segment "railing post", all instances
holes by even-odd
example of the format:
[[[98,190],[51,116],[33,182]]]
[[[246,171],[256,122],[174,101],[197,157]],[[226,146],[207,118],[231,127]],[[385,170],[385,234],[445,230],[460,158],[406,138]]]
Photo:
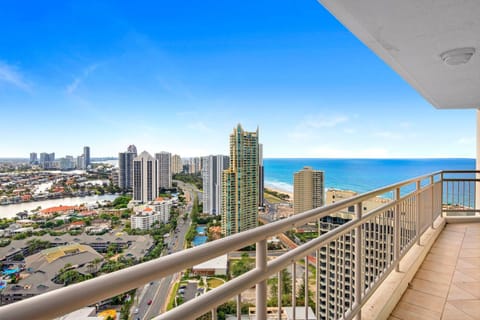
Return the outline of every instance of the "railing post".
[[[416,183],[416,219],[417,221],[416,226],[417,230],[416,232],[417,240],[417,244],[420,245],[421,245],[421,224],[420,219],[421,215],[420,212],[421,208],[420,203],[420,196],[421,182],[419,179]]]
[[[267,287],[266,280],[263,281],[256,284],[256,320],[266,320],[267,312]],[[267,265],[267,243],[266,239],[256,242],[256,269],[266,273]]]
[[[396,203],[394,213],[394,259],[396,267],[395,268],[398,273],[400,270],[399,262],[400,256],[400,207],[399,203],[400,197],[400,188],[396,188],[395,191],[395,201]]]
[[[359,306],[361,305],[362,289],[363,291],[362,284],[362,239],[361,235],[362,227],[360,224],[355,230],[355,304]],[[356,204],[356,218],[357,220],[361,219],[362,215],[362,202]],[[361,307],[357,314],[356,319],[361,320]]]
[[[236,306],[237,320],[241,320],[241,294],[238,294],[236,300],[237,305]],[[215,320],[214,318],[213,320]]]
[[[305,304],[304,302],[305,312],[305,318],[309,319],[308,318],[308,307],[309,298],[308,283],[309,271],[308,269],[309,265],[308,256],[305,256],[304,261],[305,265],[304,274],[304,298]]]
[[[444,191],[443,187],[444,181],[444,175],[443,170],[440,174],[440,186],[441,190],[440,201],[440,209],[441,217],[445,217],[445,215],[443,209],[443,199]]]
[[[434,183],[434,179],[433,174],[431,177],[430,175],[431,192],[432,193],[431,198],[431,228],[434,229],[434,220],[435,215],[434,204],[435,196]]]
[[[214,308],[211,310],[212,320],[218,319],[217,318],[217,312],[216,308]]]
[[[283,270],[282,270],[278,273],[277,286],[277,298],[278,316],[278,320],[282,320],[282,294],[283,296],[282,289],[282,274]]]

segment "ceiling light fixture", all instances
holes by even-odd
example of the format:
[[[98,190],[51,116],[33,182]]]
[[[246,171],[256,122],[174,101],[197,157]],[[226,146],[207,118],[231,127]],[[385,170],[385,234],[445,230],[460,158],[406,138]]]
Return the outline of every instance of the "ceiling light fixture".
[[[471,58],[475,52],[475,48],[471,47],[468,47],[464,48],[458,48],[447,51],[441,54],[440,56],[443,62],[448,65],[453,66],[464,64],[466,64]]]

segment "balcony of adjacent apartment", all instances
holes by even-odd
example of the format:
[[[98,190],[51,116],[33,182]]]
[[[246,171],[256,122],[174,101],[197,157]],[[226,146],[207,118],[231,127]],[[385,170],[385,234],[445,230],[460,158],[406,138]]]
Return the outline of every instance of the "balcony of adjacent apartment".
[[[466,319],[478,309],[478,272],[480,268],[477,243],[480,236],[476,192],[480,183],[476,171],[442,171],[404,181],[283,219],[253,229],[70,286],[52,291],[0,308],[0,319],[50,319],[99,302],[162,278],[177,278],[195,266],[227,254],[234,260],[238,250],[248,246],[255,246],[252,269],[168,311],[161,305],[154,313],[156,319],[224,319],[227,312],[231,319],[387,319],[405,319],[414,318],[453,319],[459,315]],[[317,235],[302,242],[296,241],[295,234],[306,225],[316,228]],[[283,240],[285,249],[270,251],[266,249],[272,238]],[[341,217],[336,225],[319,223],[328,217]],[[362,209],[371,207],[370,202],[380,204],[366,212]],[[320,228],[328,225],[328,231]]]

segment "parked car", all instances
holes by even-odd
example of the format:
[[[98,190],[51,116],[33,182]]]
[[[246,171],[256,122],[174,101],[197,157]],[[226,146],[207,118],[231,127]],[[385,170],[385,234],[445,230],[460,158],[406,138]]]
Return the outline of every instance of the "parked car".
[[[149,300],[147,303],[147,305],[151,305],[152,304],[152,300]]]

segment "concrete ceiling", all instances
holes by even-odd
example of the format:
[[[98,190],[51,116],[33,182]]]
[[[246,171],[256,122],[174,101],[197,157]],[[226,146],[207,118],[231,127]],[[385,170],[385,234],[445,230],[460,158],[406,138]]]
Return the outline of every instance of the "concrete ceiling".
[[[349,30],[381,58],[432,104],[438,109],[465,108],[480,108],[480,0],[317,0],[325,7]],[[454,66],[445,64],[440,54],[453,49],[466,47],[474,48],[475,52],[469,62]]]

